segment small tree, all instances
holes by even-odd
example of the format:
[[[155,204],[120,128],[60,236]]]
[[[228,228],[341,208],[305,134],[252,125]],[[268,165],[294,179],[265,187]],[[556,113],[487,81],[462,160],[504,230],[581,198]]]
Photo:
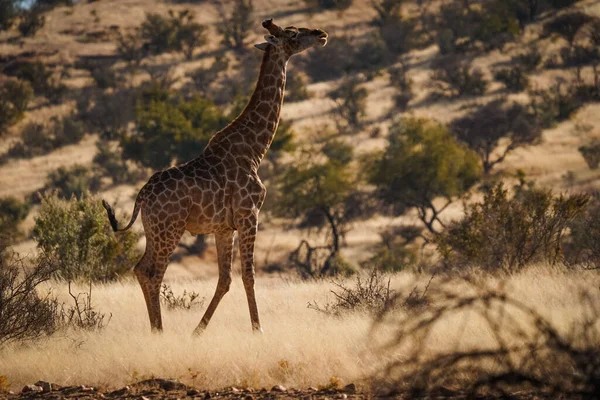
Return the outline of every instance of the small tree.
[[[327,255],[319,270],[313,270],[313,266],[302,266],[304,273],[315,276],[332,275],[338,273],[339,252],[345,227],[349,220],[350,210],[346,205],[356,185],[348,164],[352,157],[351,147],[341,146],[328,143],[329,147],[327,160],[319,161],[307,155],[308,159],[304,162],[288,167],[277,182],[277,188],[279,195],[275,204],[275,213],[280,216],[302,218],[301,226],[308,227],[320,226],[324,222],[329,228],[331,243],[327,245]],[[309,249],[315,250],[306,243]]]
[[[33,99],[33,92],[31,87],[28,82],[15,79],[0,80],[0,137],[7,128],[13,125],[22,119],[30,101]]]
[[[217,26],[219,31],[223,36],[223,44],[227,47],[239,51],[244,49],[245,45],[245,41],[252,28],[254,19],[253,17],[254,9],[252,0],[235,0],[232,13],[228,17],[226,14],[221,3],[218,3],[218,7],[221,18],[221,22]]]
[[[336,102],[337,106],[336,111],[338,116],[353,130],[358,129],[362,126],[364,117],[366,116],[366,108],[368,93],[367,89],[363,87],[360,87],[360,80],[356,78],[346,78],[337,89],[331,92],[331,96]]]
[[[376,195],[397,214],[402,214],[408,207],[416,207],[420,219],[431,233],[437,234],[436,222],[443,226],[438,215],[456,199],[469,190],[481,178],[481,168],[476,154],[457,141],[449,132],[445,126],[430,120],[411,118],[404,118],[392,122],[387,147],[384,152],[373,156],[366,166],[370,172],[370,182],[376,186]],[[440,207],[435,205],[434,200],[439,197],[445,198],[445,204]]]
[[[83,196],[79,199],[62,200],[55,195],[42,197],[42,203],[32,233],[34,239],[37,243],[38,248],[54,258],[56,270],[59,277],[70,280],[83,278],[93,280],[113,279],[133,267],[140,254],[135,248],[139,236],[131,231],[126,232],[116,237],[113,233],[101,202],[91,197]]]
[[[483,72],[477,68],[472,68],[471,64],[455,58],[443,59],[438,61],[433,73],[432,78],[435,82],[438,90],[441,94],[453,97],[472,96],[477,96],[485,94],[488,83],[484,76]]]
[[[30,204],[22,202],[13,197],[0,198],[0,241],[6,239],[1,236],[6,236],[10,238],[13,238],[18,235],[18,225],[28,216],[30,209]]]
[[[562,260],[562,244],[570,223],[582,212],[588,200],[588,196],[582,194],[554,197],[550,191],[539,190],[534,188],[518,190],[516,195],[511,200],[502,184],[497,184],[485,197],[483,201],[468,208],[465,215],[461,220],[450,225],[446,231],[438,237],[438,248],[447,265],[455,267],[475,266],[490,270],[506,269],[513,272],[533,262],[545,261],[554,264]]]
[[[45,24],[45,17],[37,7],[32,7],[31,9],[24,13],[18,26],[19,31],[23,36],[28,37],[34,36],[38,30],[42,28]]]
[[[124,136],[121,141],[124,156],[146,167],[157,169],[168,167],[175,160],[180,161],[187,161],[201,153],[213,134],[225,124],[223,116],[219,109],[209,100],[196,96],[186,100],[157,85],[153,84],[143,90],[136,109],[136,129],[134,133]]]
[[[0,31],[9,30],[13,25],[15,17],[19,14],[18,5],[18,1],[14,0],[0,0]]]
[[[537,143],[541,138],[542,130],[534,116],[530,114],[526,107],[516,103],[507,107],[503,100],[495,100],[480,108],[471,114],[452,122],[451,129],[458,139],[467,144],[471,149],[477,153],[482,163],[484,174],[489,175],[494,166],[503,161],[510,152],[519,147]],[[508,140],[505,148],[498,152],[499,142],[506,139]]]

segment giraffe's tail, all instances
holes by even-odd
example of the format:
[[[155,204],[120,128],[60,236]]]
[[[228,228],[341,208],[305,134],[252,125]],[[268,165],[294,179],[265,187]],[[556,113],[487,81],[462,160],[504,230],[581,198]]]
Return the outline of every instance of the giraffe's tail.
[[[139,213],[141,204],[140,193],[138,193],[135,203],[132,217],[128,224],[125,228],[118,229],[118,222],[115,215],[114,211],[110,205],[104,200],[102,200],[102,206],[106,209],[108,216],[110,224],[114,232],[120,232],[128,230],[133,224],[137,218]]]

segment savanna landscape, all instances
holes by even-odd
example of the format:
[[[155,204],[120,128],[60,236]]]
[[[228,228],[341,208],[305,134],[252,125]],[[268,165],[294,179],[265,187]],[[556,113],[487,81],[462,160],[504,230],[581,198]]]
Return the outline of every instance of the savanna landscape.
[[[600,398],[600,2],[591,0],[101,0],[0,0],[0,398],[429,398]],[[248,180],[261,190],[249,208],[259,225],[237,216],[245,203],[212,198],[195,213],[212,217],[211,224],[188,216],[180,241],[175,222],[187,203],[183,196],[163,210],[149,205],[183,189],[177,174],[207,181],[212,193],[233,165],[243,165],[249,159],[249,178],[232,175],[242,197],[255,198]],[[156,245],[161,236],[173,241],[172,253]],[[127,232],[115,232],[137,216],[138,204],[142,212]],[[246,232],[258,229],[252,252]],[[222,269],[232,259],[232,280]],[[276,100],[264,109],[267,94]]]

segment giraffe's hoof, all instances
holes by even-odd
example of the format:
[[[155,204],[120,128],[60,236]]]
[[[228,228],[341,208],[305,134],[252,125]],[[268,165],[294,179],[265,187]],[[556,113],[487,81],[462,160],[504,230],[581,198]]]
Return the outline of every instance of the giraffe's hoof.
[[[204,332],[206,328],[206,326],[202,325],[200,325],[193,331],[192,336],[193,337],[197,337],[201,336]]]
[[[262,328],[263,327],[257,326],[259,327],[253,327],[253,333],[256,334],[262,335],[264,332]]]

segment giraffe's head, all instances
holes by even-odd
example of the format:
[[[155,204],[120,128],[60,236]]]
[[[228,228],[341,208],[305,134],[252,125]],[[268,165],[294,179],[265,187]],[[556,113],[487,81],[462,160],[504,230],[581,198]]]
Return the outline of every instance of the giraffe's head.
[[[298,28],[293,26],[282,28],[274,24],[271,18],[262,22],[262,26],[269,31],[269,34],[264,36],[267,42],[255,45],[259,49],[265,51],[270,46],[274,46],[283,50],[290,57],[307,49],[313,47],[322,47],[326,45],[328,34],[322,30],[318,29]]]

